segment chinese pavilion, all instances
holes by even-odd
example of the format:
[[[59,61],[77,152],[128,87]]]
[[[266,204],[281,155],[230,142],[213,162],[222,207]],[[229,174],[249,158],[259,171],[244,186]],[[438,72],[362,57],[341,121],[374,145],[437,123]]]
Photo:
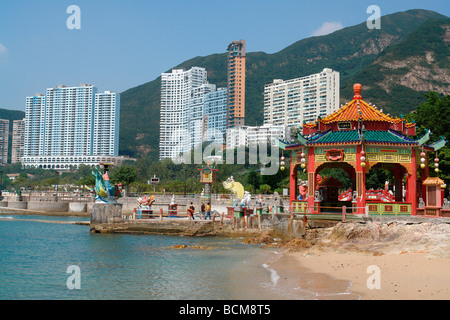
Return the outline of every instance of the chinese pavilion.
[[[427,185],[422,183],[429,177],[428,157],[432,155],[447,142],[443,139],[433,144],[427,146],[431,132],[427,132],[422,138],[415,140],[416,130],[415,123],[409,123],[402,117],[394,117],[384,113],[375,106],[362,100],[361,91],[361,84],[354,84],[354,99],[334,112],[321,120],[320,116],[315,122],[303,123],[303,133],[298,135],[296,142],[291,144],[279,140],[280,149],[291,152],[290,161],[290,201],[292,211],[314,213],[322,213],[327,211],[321,189],[322,185],[319,174],[324,168],[342,168],[352,180],[352,189],[344,191],[352,195],[347,198],[348,207],[352,207],[354,213],[365,214],[367,205],[370,214],[396,214],[417,215],[426,211],[418,209],[419,202],[429,209],[427,215],[439,214],[440,201],[429,201],[426,195]],[[366,174],[371,169],[386,169],[392,172],[395,179],[393,194],[389,197],[374,197],[373,193],[366,189]],[[307,192],[306,199],[298,200],[297,173],[300,168],[307,173]],[[344,206],[345,202],[339,202],[337,194],[333,194],[334,207]],[[437,163],[435,170],[439,171]],[[392,199],[387,202],[382,199]]]

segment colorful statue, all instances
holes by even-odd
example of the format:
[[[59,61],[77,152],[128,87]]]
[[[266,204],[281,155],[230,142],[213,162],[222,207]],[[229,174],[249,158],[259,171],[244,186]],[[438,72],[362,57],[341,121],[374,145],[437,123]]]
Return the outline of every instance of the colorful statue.
[[[229,190],[235,195],[236,201],[241,201],[244,197],[244,187],[238,182],[234,181],[233,177],[232,176],[225,181],[223,183],[224,188]]]
[[[251,198],[251,194],[247,191],[244,191],[244,196],[242,200],[241,201],[241,206],[244,207],[248,207],[250,203]]]
[[[107,169],[103,175],[102,175],[96,166],[92,173],[95,178],[95,184],[94,188],[89,191],[95,194],[96,202],[105,203],[117,203],[116,198],[120,197],[122,184],[119,184],[113,187],[110,182]]]
[[[137,199],[140,208],[147,207],[145,208],[150,208],[155,201],[155,196],[153,195],[149,197],[147,196],[141,197],[143,198],[138,197]]]
[[[307,185],[305,181],[302,181],[299,187],[299,195],[298,200],[305,200],[307,199],[307,195],[308,189]]]

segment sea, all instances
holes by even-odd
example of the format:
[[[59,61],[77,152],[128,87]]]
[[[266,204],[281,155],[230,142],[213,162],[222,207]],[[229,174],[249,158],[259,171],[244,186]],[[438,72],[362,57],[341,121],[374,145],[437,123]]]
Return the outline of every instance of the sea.
[[[283,253],[273,248],[263,248],[259,245],[244,244],[242,239],[215,237],[204,237],[200,238],[160,235],[126,234],[91,234],[87,225],[71,224],[75,222],[89,221],[88,217],[66,217],[23,215],[0,215],[0,300],[270,300],[354,298],[349,290],[349,283],[343,283],[331,291],[319,285],[330,282],[313,274],[298,272],[295,281],[288,281],[288,275],[270,267],[283,257]]]

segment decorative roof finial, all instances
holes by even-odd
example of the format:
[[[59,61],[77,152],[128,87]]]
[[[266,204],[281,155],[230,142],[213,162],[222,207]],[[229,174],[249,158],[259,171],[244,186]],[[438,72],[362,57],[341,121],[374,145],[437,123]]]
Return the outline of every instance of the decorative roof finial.
[[[361,94],[362,86],[362,85],[358,83],[355,83],[353,87],[355,96],[352,98],[355,100],[359,99],[360,101],[362,98]]]

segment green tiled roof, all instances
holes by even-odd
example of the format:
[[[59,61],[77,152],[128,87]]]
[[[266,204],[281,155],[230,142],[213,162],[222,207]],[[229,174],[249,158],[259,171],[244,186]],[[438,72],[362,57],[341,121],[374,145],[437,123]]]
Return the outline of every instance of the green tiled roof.
[[[356,142],[361,141],[357,130],[347,130],[345,131],[330,131],[322,135],[312,138],[309,142],[310,144],[319,143],[343,143]],[[368,130],[370,131],[365,131],[365,138],[366,142],[396,143],[415,143],[415,142],[399,134],[396,134],[390,131],[372,131]]]
[[[403,138],[399,133],[398,135],[393,133],[389,131],[368,131],[365,133],[366,141],[373,142],[378,142],[399,143],[411,143],[414,142],[406,138]]]
[[[360,140],[359,135],[357,130],[349,130],[345,131],[331,131],[322,136],[321,136],[315,140],[314,140],[310,142],[317,143],[326,143],[347,142],[355,142]]]

